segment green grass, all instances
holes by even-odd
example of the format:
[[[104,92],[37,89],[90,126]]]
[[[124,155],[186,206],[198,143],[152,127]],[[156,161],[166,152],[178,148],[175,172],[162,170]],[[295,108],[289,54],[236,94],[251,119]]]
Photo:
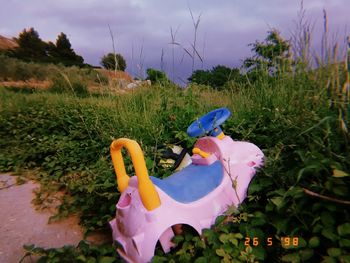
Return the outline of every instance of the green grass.
[[[236,140],[247,140],[259,146],[266,155],[265,165],[258,173],[250,185],[247,199],[237,211],[228,211],[227,215],[219,217],[215,226],[203,233],[203,240],[189,233],[182,237],[176,237],[177,249],[171,253],[164,255],[158,248],[154,262],[211,262],[254,261],[278,262],[282,260],[287,262],[333,260],[346,261],[350,252],[350,220],[349,205],[341,204],[336,201],[349,201],[350,166],[349,135],[342,127],[342,122],[349,123],[348,104],[344,103],[329,106],[332,99],[327,91],[327,79],[304,74],[259,80],[238,90],[214,91],[205,87],[192,86],[184,91],[172,86],[164,87],[154,86],[137,90],[127,94],[79,97],[69,93],[56,94],[41,92],[30,94],[16,93],[0,89],[0,170],[7,171],[35,170],[36,177],[47,189],[64,190],[67,194],[60,209],[60,215],[76,212],[81,213],[81,222],[88,231],[105,227],[115,212],[115,204],[119,198],[108,147],[114,138],[125,137],[137,140],[145,153],[147,166],[152,175],[160,177],[170,173],[157,165],[158,145],[176,143],[192,147],[194,140],[186,136],[186,128],[194,119],[217,107],[226,106],[232,111],[232,116],[224,126],[224,132]],[[282,248],[280,238],[285,236],[298,237],[300,246],[296,248]],[[256,237],[261,241],[260,245],[250,248],[244,246],[245,237]],[[91,257],[84,249],[68,250],[73,259],[83,255]],[[308,195],[304,189],[333,198],[329,201]],[[61,252],[39,251],[43,255],[60,258]],[[101,256],[115,256],[101,249],[100,254],[92,256],[96,259]],[[275,245],[268,247],[264,242],[271,236]],[[44,191],[36,199],[37,204],[44,201]],[[133,174],[130,160],[126,161],[128,173]],[[338,177],[340,171],[346,172],[344,177]]]
[[[81,68],[74,66],[70,67],[66,67],[61,64],[57,65],[49,63],[45,63],[25,62],[21,60],[13,58],[8,57],[0,53],[0,81],[30,81],[28,80],[42,81],[47,80],[58,83],[57,82],[61,81],[61,84],[68,84],[61,80],[63,75],[68,76],[71,81],[79,82],[85,84],[92,83],[97,85],[101,83],[101,82],[106,83],[106,77],[98,74],[98,72],[91,68]]]

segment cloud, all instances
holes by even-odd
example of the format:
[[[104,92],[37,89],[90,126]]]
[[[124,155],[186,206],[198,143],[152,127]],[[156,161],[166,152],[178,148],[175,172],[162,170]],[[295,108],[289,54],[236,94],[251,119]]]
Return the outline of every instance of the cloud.
[[[194,37],[194,30],[189,10],[191,9],[195,18],[201,15],[197,38],[197,48],[204,60],[204,67],[210,68],[218,64],[225,64],[231,66],[239,66],[242,59],[250,55],[250,49],[247,45],[258,39],[263,40],[266,36],[266,32],[272,28],[278,28],[284,37],[288,38],[293,27],[300,5],[300,1],[291,1],[271,0],[257,1],[223,0],[219,1],[205,0],[199,1],[181,0],[173,1],[151,0],[113,0],[109,1],[87,0],[58,0],[54,1],[34,0],[14,0],[4,2],[0,11],[2,22],[0,33],[9,36],[15,36],[24,28],[33,26],[44,40],[54,41],[60,32],[66,33],[70,40],[74,49],[85,58],[88,63],[98,65],[101,56],[113,50],[108,25],[110,25],[114,35],[117,52],[121,53],[126,58],[129,65],[128,69],[135,68],[140,62],[140,50],[143,49],[144,66],[162,67],[160,60],[162,49],[164,53],[164,61],[163,65],[167,70],[171,70],[172,52],[170,28],[178,29],[176,40],[189,50]],[[327,8],[330,29],[345,34],[345,26],[350,27],[348,17],[347,0],[306,0],[304,4],[308,17],[317,23],[315,38],[319,38],[322,31],[322,9]],[[191,61],[190,57],[186,55],[181,47],[175,47],[176,65],[180,74],[189,74]],[[202,68],[202,63],[198,60],[197,66]]]

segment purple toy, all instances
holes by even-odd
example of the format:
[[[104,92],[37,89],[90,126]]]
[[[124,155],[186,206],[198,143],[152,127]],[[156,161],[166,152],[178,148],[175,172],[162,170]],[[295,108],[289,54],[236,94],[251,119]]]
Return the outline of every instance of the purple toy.
[[[195,137],[208,135],[197,140],[193,149],[192,164],[164,179],[149,177],[141,148],[135,141],[123,138],[113,141],[111,148],[111,154],[117,177],[118,188],[121,192],[121,196],[116,206],[116,218],[110,222],[113,232],[113,239],[119,243],[118,253],[129,262],[148,262],[152,259],[157,242],[159,240],[164,252],[168,252],[173,245],[171,241],[174,236],[173,226],[180,224],[186,224],[192,226],[200,235],[204,228],[209,228],[215,221],[216,217],[225,212],[228,206],[237,206],[245,199],[248,186],[258,167],[262,165],[264,155],[260,149],[253,144],[246,142],[234,141],[223,133],[220,126],[230,115],[229,109],[221,108],[209,113],[191,124],[187,131],[189,135]],[[124,146],[129,152],[135,169],[136,176],[129,178],[125,171],[121,150]]]

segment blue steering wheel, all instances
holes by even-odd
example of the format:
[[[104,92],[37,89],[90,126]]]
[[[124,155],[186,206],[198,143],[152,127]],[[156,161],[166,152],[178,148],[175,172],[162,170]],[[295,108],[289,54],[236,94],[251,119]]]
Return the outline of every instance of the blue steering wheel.
[[[187,134],[191,137],[199,137],[204,135],[208,135],[216,137],[220,134],[221,134],[222,130],[219,126],[223,123],[228,119],[231,114],[231,113],[227,108],[223,107],[212,111],[208,113],[200,118],[196,120],[189,126],[187,130]]]

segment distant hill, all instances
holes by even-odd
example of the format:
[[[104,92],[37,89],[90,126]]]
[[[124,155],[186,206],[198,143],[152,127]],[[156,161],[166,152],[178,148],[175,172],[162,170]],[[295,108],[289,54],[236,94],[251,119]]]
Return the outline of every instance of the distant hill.
[[[13,49],[17,47],[19,45],[12,39],[10,39],[0,35],[0,50],[4,50]]]

